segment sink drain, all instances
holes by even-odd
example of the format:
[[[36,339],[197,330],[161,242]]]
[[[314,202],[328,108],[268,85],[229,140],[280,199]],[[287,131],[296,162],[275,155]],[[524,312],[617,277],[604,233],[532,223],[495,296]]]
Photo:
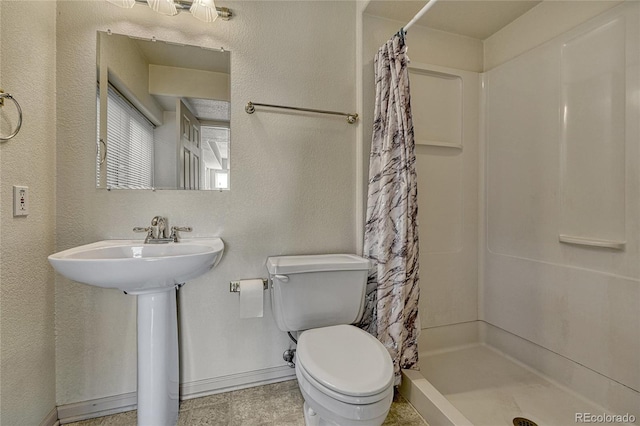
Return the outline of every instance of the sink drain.
[[[529,419],[521,417],[517,417],[513,419],[513,425],[516,426],[539,426],[535,422]]]

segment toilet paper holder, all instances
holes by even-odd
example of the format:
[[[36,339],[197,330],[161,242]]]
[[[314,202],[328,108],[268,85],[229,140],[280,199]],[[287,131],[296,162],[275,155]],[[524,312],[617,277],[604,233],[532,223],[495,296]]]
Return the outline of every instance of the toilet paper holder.
[[[231,281],[230,284],[230,292],[240,292],[240,281],[242,280],[237,280],[235,281]],[[263,286],[264,290],[268,290],[268,280],[266,279],[262,279],[263,283]]]

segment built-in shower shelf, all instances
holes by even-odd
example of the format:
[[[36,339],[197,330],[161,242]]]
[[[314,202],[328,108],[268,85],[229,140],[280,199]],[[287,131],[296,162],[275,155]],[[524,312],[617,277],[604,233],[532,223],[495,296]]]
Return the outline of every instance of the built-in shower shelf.
[[[562,243],[577,245],[606,248],[618,250],[624,250],[626,243],[625,241],[616,241],[597,239],[578,237],[560,234],[559,237],[559,241]]]
[[[447,142],[431,140],[415,140],[415,144],[417,145],[434,146],[439,147],[452,148],[461,150],[463,149],[463,145],[462,144],[458,144]]]
[[[448,69],[427,64],[418,64],[412,62],[409,68],[409,72],[411,84],[411,111],[413,116],[414,136],[417,145],[423,145],[458,149],[462,150],[463,138],[463,82],[462,75],[456,70]]]

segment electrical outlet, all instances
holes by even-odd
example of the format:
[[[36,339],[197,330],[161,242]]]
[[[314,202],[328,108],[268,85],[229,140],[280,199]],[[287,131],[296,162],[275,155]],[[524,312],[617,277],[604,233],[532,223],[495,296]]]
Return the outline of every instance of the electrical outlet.
[[[28,216],[28,208],[29,204],[28,199],[28,187],[24,186],[13,186],[13,216]]]

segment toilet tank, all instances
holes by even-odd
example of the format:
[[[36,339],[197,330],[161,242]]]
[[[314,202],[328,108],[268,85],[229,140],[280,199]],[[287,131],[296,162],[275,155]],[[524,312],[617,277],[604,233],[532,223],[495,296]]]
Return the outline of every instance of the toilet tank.
[[[267,258],[267,267],[271,284],[271,294],[272,308],[277,325],[283,331],[298,331],[340,324],[352,324],[359,320],[363,310],[367,279],[370,263],[367,259],[352,254],[327,254],[323,255],[278,256]]]

